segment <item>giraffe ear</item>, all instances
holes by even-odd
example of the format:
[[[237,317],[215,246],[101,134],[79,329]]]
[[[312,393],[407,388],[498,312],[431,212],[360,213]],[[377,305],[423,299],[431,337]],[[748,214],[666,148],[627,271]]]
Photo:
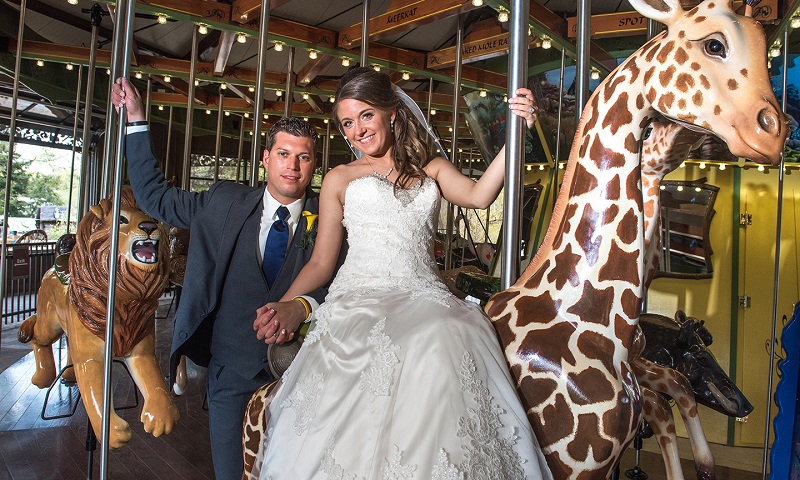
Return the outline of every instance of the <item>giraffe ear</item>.
[[[667,25],[671,24],[673,20],[684,13],[680,0],[629,0],[629,3],[640,13],[646,17],[663,23]]]

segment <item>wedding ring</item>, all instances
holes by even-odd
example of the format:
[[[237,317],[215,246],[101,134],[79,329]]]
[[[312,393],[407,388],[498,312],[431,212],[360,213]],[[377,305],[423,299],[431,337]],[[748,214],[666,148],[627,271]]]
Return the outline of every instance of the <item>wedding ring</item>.
[[[529,112],[531,115],[535,114],[535,108],[532,104],[529,108]]]
[[[277,330],[272,336],[273,338],[277,338],[279,334]]]

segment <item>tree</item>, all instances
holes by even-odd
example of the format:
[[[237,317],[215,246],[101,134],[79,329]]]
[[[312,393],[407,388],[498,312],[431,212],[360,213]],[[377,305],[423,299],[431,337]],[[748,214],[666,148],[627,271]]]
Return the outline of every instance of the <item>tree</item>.
[[[15,152],[12,165],[11,190],[8,215],[15,217],[34,217],[37,207],[46,204],[63,204],[59,190],[64,190],[68,187],[61,185],[63,180],[57,171],[50,175],[34,172],[30,172],[30,168],[34,161],[48,163],[52,163],[54,156],[50,153],[45,152],[34,159],[22,158]],[[0,215],[4,214],[4,206],[6,175],[5,166],[8,159],[8,142],[0,142]]]

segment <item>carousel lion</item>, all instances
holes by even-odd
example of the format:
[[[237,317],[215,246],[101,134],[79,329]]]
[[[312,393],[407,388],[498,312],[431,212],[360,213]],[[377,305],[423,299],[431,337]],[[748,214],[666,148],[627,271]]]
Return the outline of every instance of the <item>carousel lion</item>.
[[[32,344],[37,367],[31,382],[41,388],[49,386],[57,378],[51,345],[65,332],[69,342],[68,357],[74,366],[74,375],[96,436],[102,440],[101,421],[104,375],[105,330],[109,275],[108,270],[113,202],[104,198],[86,214],[78,225],[76,244],[69,258],[68,281],[58,268],[52,268],[45,274],[39,291],[37,311],[20,326],[18,337],[21,342]],[[137,208],[131,189],[123,188],[119,221],[118,268],[115,295],[115,314],[113,338],[113,354],[125,362],[144,398],[141,420],[145,431],[157,437],[171,432],[179,418],[179,413],[171,398],[155,355],[155,311],[168,279],[169,267],[166,241],[161,241],[164,234],[155,221]],[[111,410],[109,448],[119,448],[127,443],[132,435],[129,424]]]

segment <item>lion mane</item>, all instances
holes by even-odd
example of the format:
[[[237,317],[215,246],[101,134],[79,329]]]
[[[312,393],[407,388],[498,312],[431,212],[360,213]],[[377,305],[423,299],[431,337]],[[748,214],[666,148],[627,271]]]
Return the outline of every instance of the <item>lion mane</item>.
[[[70,275],[69,302],[79,314],[80,321],[89,331],[101,338],[105,338],[109,275],[109,252],[111,244],[113,199],[102,199],[99,204],[102,215],[98,216],[92,212],[87,213],[79,223],[77,231],[77,241],[69,260]],[[155,330],[155,311],[158,306],[158,300],[167,284],[169,274],[168,247],[164,230],[158,243],[158,261],[155,269],[149,270],[140,269],[134,262],[128,262],[126,252],[129,245],[118,244],[118,272],[116,277],[113,346],[113,356],[124,356],[148,334]],[[121,209],[138,209],[131,188],[124,187],[121,196]]]

